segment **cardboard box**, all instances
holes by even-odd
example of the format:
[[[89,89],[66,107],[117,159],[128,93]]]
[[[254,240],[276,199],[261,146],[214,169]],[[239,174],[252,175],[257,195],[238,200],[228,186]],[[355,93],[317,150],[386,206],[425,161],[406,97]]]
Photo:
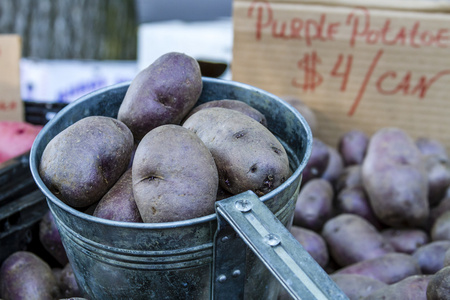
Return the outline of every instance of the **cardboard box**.
[[[317,113],[319,128],[317,136],[334,147],[340,136],[350,129],[360,129],[371,135],[381,127],[399,127],[408,131],[412,137],[426,136],[440,140],[450,149],[450,2],[446,1],[329,1],[287,0],[281,1],[235,0],[233,7],[234,30],[232,79],[259,87],[282,97],[289,95],[299,97]]]
[[[21,54],[21,40],[19,35],[0,35],[0,121],[24,121],[24,109],[20,93],[20,74],[19,69]]]

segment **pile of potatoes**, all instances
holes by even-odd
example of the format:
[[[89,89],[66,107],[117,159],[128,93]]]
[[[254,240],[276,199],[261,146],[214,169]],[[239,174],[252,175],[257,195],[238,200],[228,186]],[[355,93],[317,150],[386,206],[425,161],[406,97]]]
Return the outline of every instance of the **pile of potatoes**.
[[[450,174],[449,159],[446,149],[440,141],[425,137],[414,139],[404,130],[397,128],[381,128],[371,136],[360,130],[352,130],[343,134],[335,147],[324,143],[320,138],[314,137],[311,157],[305,169],[301,189],[297,200],[291,233],[323,268],[350,299],[450,299]],[[284,290],[278,300],[291,299]]]
[[[82,299],[82,294],[76,281],[74,273],[64,248],[52,214],[49,210],[41,220],[38,225],[38,239],[31,249],[14,252],[3,261],[0,268],[0,298],[5,300],[28,299]]]
[[[136,76],[131,83],[118,110],[117,118],[102,116],[91,116],[83,118],[56,135],[48,144],[43,152],[39,168],[40,177],[52,193],[62,201],[70,206],[98,217],[117,221],[154,223],[179,221],[200,217],[215,213],[215,200],[250,190],[261,196],[280,186],[290,175],[288,156],[283,146],[267,127],[265,116],[244,102],[237,100],[219,99],[201,104],[197,103],[202,91],[202,78],[198,62],[191,57],[182,53],[172,52],[163,55]]]

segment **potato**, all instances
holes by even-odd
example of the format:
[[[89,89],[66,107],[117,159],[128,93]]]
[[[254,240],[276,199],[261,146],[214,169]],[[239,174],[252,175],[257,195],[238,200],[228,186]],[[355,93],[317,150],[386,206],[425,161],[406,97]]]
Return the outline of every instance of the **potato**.
[[[6,300],[25,299],[41,299],[45,300],[54,299],[59,299],[59,288],[57,282],[49,265],[35,254],[27,251],[17,251],[9,256],[2,264],[0,271],[0,289],[2,297]]]
[[[445,252],[444,259],[444,267],[450,266],[450,248]]]
[[[302,183],[305,184],[310,180],[314,178],[320,178],[325,171],[328,165],[330,157],[329,150],[329,146],[319,139],[318,138],[314,138],[312,143],[311,154],[309,159],[303,171],[302,178]]]
[[[352,165],[344,168],[341,174],[337,180],[335,184],[335,188],[337,192],[347,188],[358,187],[363,187],[362,176],[361,169],[362,169],[361,165]]]
[[[143,223],[143,222],[138,209],[134,198],[132,180],[132,174],[131,169],[128,169],[119,179],[116,183],[102,198],[97,205],[93,213],[94,216],[101,218],[118,221]]]
[[[361,275],[355,274],[332,274],[330,277],[349,298],[351,300],[359,300],[364,298],[379,289],[387,286],[387,284],[376,279],[369,277]]]
[[[329,158],[327,166],[324,172],[322,173],[321,178],[327,180],[334,186],[336,182],[342,173],[344,169],[344,166],[342,158],[338,151],[335,148],[328,146],[329,156]]]
[[[254,119],[263,125],[267,127],[267,121],[264,115],[260,112],[243,101],[226,99],[220,100],[215,100],[204,103],[192,109],[189,113],[185,118],[186,119],[190,117],[193,114],[197,112],[202,109],[213,107],[220,107],[224,108],[231,109],[241,112],[250,117]]]
[[[332,186],[326,179],[315,178],[307,182],[300,191],[296,202],[294,214],[294,224],[303,227],[316,231],[320,231],[326,221],[332,216],[333,200],[334,194]]]
[[[317,233],[311,230],[293,225],[290,230],[291,233],[294,237],[321,267],[325,267],[328,263],[329,259],[329,255],[328,251],[327,246],[323,238]]]
[[[437,218],[431,230],[431,238],[433,241],[442,240],[449,240],[450,242],[450,211],[448,211],[444,213],[438,218]]]
[[[448,249],[450,249],[450,241],[433,241],[418,248],[412,255],[417,261],[420,266],[421,270],[423,274],[433,274],[440,270],[440,269],[444,267],[445,254]]]
[[[402,253],[411,254],[417,250],[420,247],[428,243],[430,239],[426,231],[420,229],[406,228],[398,229],[392,228],[388,228],[381,231],[382,236],[391,244],[396,251]]]
[[[444,145],[439,141],[435,139],[428,137],[421,136],[421,137],[416,138],[415,143],[419,150],[422,154],[427,156],[430,155],[437,156],[441,162],[448,162],[449,160],[448,154],[446,149]]]
[[[441,161],[437,155],[429,155],[424,157],[425,163],[425,167],[427,172],[428,178],[428,188],[429,190],[428,199],[430,206],[436,206],[445,196],[448,188],[450,184],[450,169],[447,161]]]
[[[141,141],[136,150],[132,168],[132,180],[134,197],[141,216],[144,222],[167,222],[185,220],[199,217],[214,213],[215,209],[215,202],[218,186],[218,176],[217,169],[212,156],[208,149],[200,139],[194,133],[179,125],[169,125],[160,126],[150,131]]]
[[[160,125],[167,124],[179,124],[184,117],[195,105],[202,91],[202,81],[200,67],[195,59],[185,54],[175,52],[171,52],[163,55],[145,69],[138,73],[131,83],[120,106],[118,113],[118,119],[126,124],[132,131],[135,139],[139,140],[143,138],[146,133]]]
[[[362,261],[382,256],[395,250],[392,247],[382,236],[373,225],[363,218],[357,215],[351,214],[342,214],[328,220],[323,227],[321,235],[328,244],[331,257],[341,266],[347,266]]]
[[[440,201],[438,205],[431,208],[430,209],[429,217],[427,221],[427,227],[430,231],[435,222],[440,216],[448,211],[450,211],[450,196],[446,197]]]
[[[346,188],[341,190],[337,195],[335,199],[335,206],[338,213],[347,213],[359,215],[371,223],[375,228],[380,229],[382,228],[382,226],[374,214],[365,191],[362,186],[354,186],[356,187]]]
[[[387,253],[385,255],[362,261],[349,265],[336,271],[334,274],[356,274],[370,277],[381,281],[387,284],[392,284],[410,276],[421,274],[421,270],[419,265],[415,259],[411,255],[400,253]]]
[[[42,245],[52,257],[56,259],[62,266],[66,265],[68,262],[68,258],[64,247],[62,243],[61,237],[55,222],[54,217],[50,209],[42,218],[39,224],[39,239]]]
[[[43,181],[53,194],[68,205],[75,207],[86,207],[100,200],[103,195],[109,190],[126,170],[130,160],[133,149],[133,137],[130,130],[121,122],[113,118],[101,116],[90,116],[80,120],[59,133],[49,142],[43,152],[39,168],[39,172]]]
[[[369,141],[369,136],[365,133],[363,131],[354,129],[346,132],[340,137],[337,148],[342,157],[345,166],[356,165],[362,164],[363,160],[365,156]]]
[[[81,297],[82,293],[75,278],[75,276],[72,267],[70,263],[66,264],[62,271],[62,273],[60,279],[60,287],[61,293],[63,297]]]
[[[238,111],[217,107],[200,110],[184,122],[183,126],[197,134],[213,155],[218,170],[220,186],[232,194],[238,194],[245,191],[250,190],[261,196],[270,192],[282,184],[289,176],[289,162],[287,154],[283,146],[269,130],[260,123]]]
[[[371,137],[365,158],[362,165],[362,176],[364,187],[368,195],[371,206],[378,219],[383,223],[392,227],[415,227],[425,224],[429,214],[428,197],[428,182],[421,154],[414,142],[406,132],[397,128],[384,128],[379,130]]]
[[[450,266],[448,266],[443,268],[433,275],[431,277],[428,284],[426,291],[426,300],[450,300]]]
[[[426,275],[414,275],[406,278],[394,284],[381,288],[367,296],[364,300],[386,300],[391,299],[414,300],[427,300],[426,293],[427,287],[432,276]]]

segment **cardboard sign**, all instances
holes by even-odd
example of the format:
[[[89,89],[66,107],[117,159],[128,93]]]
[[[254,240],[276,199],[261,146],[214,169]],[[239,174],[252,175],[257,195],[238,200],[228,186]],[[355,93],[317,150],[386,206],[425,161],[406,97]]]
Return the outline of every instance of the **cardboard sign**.
[[[20,89],[20,71],[21,43],[21,38],[17,35],[0,35],[0,121],[8,120],[15,121],[24,121],[24,112],[23,101],[21,100]]]
[[[382,127],[398,127],[406,130],[414,138],[426,136],[440,140],[450,149],[450,14],[441,11],[450,11],[448,7],[433,7],[428,0],[426,9],[404,10],[400,7],[366,7],[349,5],[355,1],[340,1],[328,6],[328,1],[290,1],[234,0],[234,38],[232,79],[259,87],[281,97],[291,95],[301,99],[316,112],[319,126],[317,136],[334,147],[340,136],[348,130],[359,129],[371,134]],[[416,3],[424,5],[424,1],[405,1],[410,5]],[[404,1],[390,1],[395,5]],[[338,6],[339,2],[347,5]]]

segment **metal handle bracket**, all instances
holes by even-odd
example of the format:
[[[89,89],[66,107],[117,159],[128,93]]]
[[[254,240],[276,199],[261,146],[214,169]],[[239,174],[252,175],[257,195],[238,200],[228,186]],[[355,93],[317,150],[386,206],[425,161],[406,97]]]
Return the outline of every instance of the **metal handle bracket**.
[[[295,299],[349,299],[331,279],[327,274],[258,197],[253,192],[249,191],[223,200],[216,202],[216,211],[219,225],[214,247],[216,256],[214,260],[212,291],[213,299],[218,299],[224,295],[230,296],[230,289],[221,290],[222,286],[216,281],[221,275],[217,272],[220,268],[221,261],[217,260],[220,251],[231,253],[234,257],[240,254],[230,249],[217,249],[223,246],[217,238],[221,236],[220,230],[227,227],[228,223],[242,240],[259,258]],[[234,299],[240,299],[243,293],[235,294]],[[222,294],[225,290],[229,293]]]

